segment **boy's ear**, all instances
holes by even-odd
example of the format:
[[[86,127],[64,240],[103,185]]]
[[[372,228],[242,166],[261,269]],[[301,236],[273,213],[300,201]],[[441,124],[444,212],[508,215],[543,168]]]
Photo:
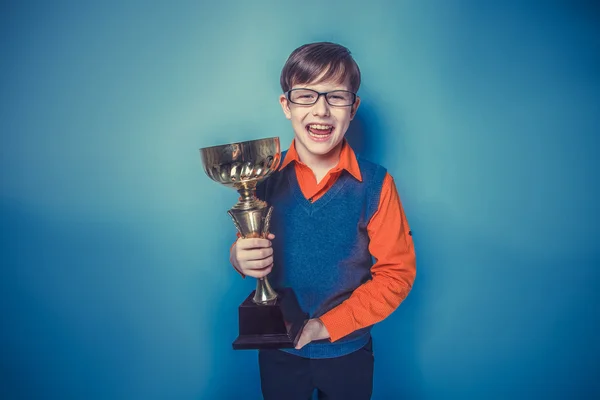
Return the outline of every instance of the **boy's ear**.
[[[289,106],[289,102],[285,95],[283,94],[279,97],[279,101],[281,105],[283,111],[287,119],[290,120],[291,118],[291,112]]]
[[[355,116],[357,111],[360,104],[360,97],[357,96],[356,99],[356,101],[352,107],[351,112],[350,119],[352,120]]]

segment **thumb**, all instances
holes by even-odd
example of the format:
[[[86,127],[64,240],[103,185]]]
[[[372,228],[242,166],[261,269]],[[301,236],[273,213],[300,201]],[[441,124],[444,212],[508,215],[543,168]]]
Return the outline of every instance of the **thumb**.
[[[267,239],[271,240],[275,238],[275,235],[271,233],[270,232],[267,236]]]
[[[300,349],[312,341],[312,330],[311,332],[310,324],[307,322],[302,329],[302,331],[298,340],[297,344],[295,348]]]
[[[295,349],[299,350],[300,349],[310,342],[309,335],[306,330],[303,330],[296,346],[295,345]]]

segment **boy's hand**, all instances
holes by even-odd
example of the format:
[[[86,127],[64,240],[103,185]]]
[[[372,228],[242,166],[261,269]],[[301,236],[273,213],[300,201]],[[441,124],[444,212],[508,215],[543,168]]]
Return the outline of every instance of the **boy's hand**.
[[[304,327],[300,337],[297,344],[295,348],[300,349],[305,345],[313,341],[319,340],[326,339],[330,337],[329,333],[324,325],[319,318],[315,318],[308,321]]]
[[[230,254],[230,260],[233,266],[241,273],[246,276],[250,276],[256,278],[260,278],[264,277],[270,273],[273,266],[273,251],[270,240],[276,237],[272,234],[268,234],[267,238],[239,238],[231,249]]]

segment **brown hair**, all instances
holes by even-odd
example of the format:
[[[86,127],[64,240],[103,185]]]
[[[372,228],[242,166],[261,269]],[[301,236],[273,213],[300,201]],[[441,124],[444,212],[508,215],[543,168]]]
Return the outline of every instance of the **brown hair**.
[[[348,83],[349,89],[355,93],[358,91],[361,81],[360,69],[347,48],[341,45],[329,42],[318,42],[304,45],[294,50],[287,60],[281,72],[280,81],[281,87],[284,93],[290,90],[294,84],[298,84],[319,83],[327,80],[331,80],[337,83]],[[319,82],[314,82],[319,78]]]

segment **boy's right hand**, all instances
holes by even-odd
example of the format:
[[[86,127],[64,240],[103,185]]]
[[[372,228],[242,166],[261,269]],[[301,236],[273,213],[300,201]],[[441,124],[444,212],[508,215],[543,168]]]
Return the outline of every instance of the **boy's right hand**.
[[[270,232],[266,238],[239,238],[230,250],[230,260],[233,266],[243,275],[258,278],[264,277],[270,273],[273,266],[273,249],[270,242],[276,237]]]

